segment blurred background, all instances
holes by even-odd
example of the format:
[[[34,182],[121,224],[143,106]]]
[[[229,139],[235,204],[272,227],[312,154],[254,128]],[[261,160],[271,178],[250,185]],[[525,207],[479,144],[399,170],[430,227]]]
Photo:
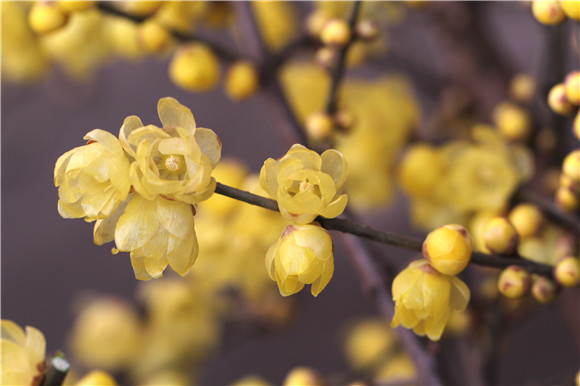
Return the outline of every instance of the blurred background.
[[[102,294],[134,302],[136,293],[144,284],[135,280],[128,253],[110,254],[111,245],[97,246],[92,243],[92,225],[79,220],[62,220],[57,211],[58,194],[53,181],[54,164],[61,154],[84,143],[82,137],[95,127],[117,134],[125,116],[138,115],[144,123],[159,124],[156,109],[158,99],[170,95],[191,109],[199,126],[213,129],[223,142],[222,159],[239,159],[252,173],[258,173],[265,159],[284,156],[290,145],[280,131],[281,119],[269,92],[259,92],[247,101],[233,103],[220,86],[203,93],[185,91],[168,79],[169,56],[124,58],[119,54],[80,79],[71,76],[57,63],[52,63],[50,71],[36,81],[21,82],[3,76],[1,92],[2,162],[2,234],[1,317],[38,328],[45,334],[48,354],[58,349],[68,351],[76,313],[87,300]],[[436,12],[395,3],[387,11],[388,21],[380,25],[387,50],[371,60],[379,64],[348,68],[347,77],[371,78],[378,73],[403,73],[409,78],[420,108],[420,118],[412,137],[437,138],[433,131],[447,124],[446,120],[433,118],[449,98],[450,91],[440,83],[457,75],[457,68],[450,65],[454,45],[463,44],[449,38],[444,29],[478,31],[505,63],[500,65],[473,52],[472,61],[465,63],[467,76],[475,76],[474,85],[462,84],[467,91],[472,87],[487,87],[484,98],[475,101],[476,116],[489,119],[493,107],[506,96],[504,76],[545,71],[547,28],[538,24],[524,3],[485,2],[473,6],[451,3],[435,6]],[[225,323],[221,337],[197,375],[199,384],[226,385],[250,373],[258,374],[273,384],[280,384],[289,370],[295,366],[310,365],[323,374],[348,374],[343,342],[348,325],[365,317],[378,317],[374,302],[367,297],[335,234],[335,273],[329,286],[315,299],[307,289],[292,297],[291,313],[277,328],[256,330],[234,319]],[[551,305],[534,306],[512,330],[497,358],[497,384],[557,384],[561,376],[574,373],[580,364],[578,326],[579,292],[570,289]],[[385,207],[356,213],[364,223],[405,235],[423,237],[425,232],[411,225],[408,198],[397,188]],[[417,255],[395,248],[372,245],[373,252],[385,259],[397,259],[403,267]],[[243,38],[231,37],[227,28],[214,29],[201,27],[202,36],[212,36],[229,48],[242,47]],[[315,5],[292,3],[298,32]],[[567,70],[576,65],[573,53],[561,63]],[[296,56],[310,62],[314,51],[305,49]],[[572,148],[569,132],[560,141]],[[2,50],[3,63],[12,54]],[[3,27],[2,43],[10,39]],[[200,237],[200,260],[205,248]],[[167,272],[161,281],[174,274]]]

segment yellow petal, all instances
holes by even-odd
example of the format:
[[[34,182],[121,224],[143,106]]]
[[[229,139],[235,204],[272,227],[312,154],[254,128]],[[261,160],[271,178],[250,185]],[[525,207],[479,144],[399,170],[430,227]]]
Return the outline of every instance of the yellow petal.
[[[304,169],[309,169],[317,171],[321,170],[322,161],[320,156],[316,152],[309,149],[299,144],[294,144],[288,152],[286,156],[280,161],[283,162],[286,157],[291,157],[300,160]]]
[[[156,217],[156,207],[155,202],[147,200],[136,194],[128,204],[123,215],[119,219],[115,232],[115,240],[117,248],[122,251],[130,251],[141,247],[150,240],[157,230],[159,223]]]
[[[121,203],[113,213],[108,217],[104,219],[100,219],[96,221],[93,231],[93,237],[95,245],[102,245],[105,243],[110,242],[114,240],[115,228],[118,221],[120,217],[123,213],[125,209],[131,198],[131,197]]]
[[[284,239],[280,246],[279,253],[279,262],[282,266],[285,272],[289,275],[300,275],[307,271],[312,263],[317,259],[310,249],[298,247],[293,241],[291,236],[288,238]]]
[[[453,276],[451,279],[450,301],[451,307],[454,311],[463,311],[466,307],[469,302],[470,298],[470,291],[467,285],[462,281],[458,278]]]
[[[135,153],[136,147],[132,147],[128,142],[128,138],[133,131],[139,128],[143,127],[142,122],[139,117],[135,116],[130,116],[125,118],[124,122],[120,129],[119,136],[119,140],[123,148],[131,157],[135,158]]]
[[[66,203],[59,199],[58,204],[58,212],[61,217],[66,218],[81,218],[86,216],[80,204],[80,201],[76,203],[72,204]]]
[[[329,218],[333,218],[337,217],[344,212],[345,209],[348,202],[348,198],[346,194],[342,194],[323,209],[320,213],[321,216]]]
[[[321,158],[322,162],[321,171],[329,175],[333,179],[337,191],[340,191],[343,186],[345,181],[348,176],[348,170],[346,161],[341,153],[333,149],[329,149],[322,153]]]
[[[311,284],[311,292],[313,296],[317,297],[320,292],[327,286],[331,279],[333,275],[334,269],[334,259],[328,259],[324,264],[322,269],[322,273],[321,278]]]
[[[199,248],[195,232],[193,231],[186,239],[180,239],[173,236],[169,236],[167,258],[169,264],[173,270],[182,276],[189,272],[189,270],[196,260]]]
[[[157,198],[156,201],[157,217],[162,226],[171,234],[179,238],[189,238],[194,232],[194,219],[191,205],[176,201],[172,201],[161,198]]]
[[[160,140],[157,148],[160,153],[166,155],[174,154],[177,155],[187,155],[189,152],[189,147],[185,141],[181,138],[176,137],[173,137]]]
[[[134,271],[135,277],[137,280],[141,280],[146,281],[150,280],[152,277],[148,272],[146,269],[144,259],[143,257],[138,257],[131,254],[131,261],[132,267]]]
[[[192,114],[190,109],[179,103],[176,99],[168,97],[160,99],[158,103],[158,114],[164,128],[174,128],[181,127],[188,130],[195,130],[196,126],[193,114]]]
[[[1,339],[9,340],[17,343],[22,346],[24,346],[26,342],[26,335],[23,329],[19,325],[14,322],[10,320],[2,319],[0,322],[0,335]]]
[[[26,329],[26,343],[25,348],[27,352],[30,362],[34,367],[41,363],[45,361],[45,354],[46,344],[44,336],[39,330],[33,327],[27,326]]]
[[[108,151],[116,155],[121,155],[123,150],[118,140],[115,136],[108,132],[104,130],[98,129],[94,129],[85,135],[84,138],[86,140],[91,140],[97,142],[101,145]]]
[[[277,195],[278,184],[277,180],[280,167],[279,163],[273,159],[269,157],[264,163],[261,169],[260,174],[260,186],[271,198],[276,199]]]
[[[195,138],[199,147],[204,155],[210,160],[212,167],[215,167],[219,161],[221,157],[222,144],[215,132],[209,129],[203,128],[197,128],[195,134]]]

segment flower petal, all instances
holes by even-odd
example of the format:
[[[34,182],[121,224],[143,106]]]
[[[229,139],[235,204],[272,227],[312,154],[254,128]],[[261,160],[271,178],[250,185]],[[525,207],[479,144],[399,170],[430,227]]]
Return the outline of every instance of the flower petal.
[[[121,251],[131,251],[141,247],[151,239],[157,230],[159,224],[156,214],[156,205],[154,201],[150,201],[136,194],[128,204],[122,216],[120,217],[115,230],[115,240],[117,248]]]
[[[158,114],[161,122],[164,128],[174,128],[181,127],[188,130],[194,131],[196,128],[194,117],[190,109],[179,103],[176,99],[170,97],[160,98],[158,105]]]

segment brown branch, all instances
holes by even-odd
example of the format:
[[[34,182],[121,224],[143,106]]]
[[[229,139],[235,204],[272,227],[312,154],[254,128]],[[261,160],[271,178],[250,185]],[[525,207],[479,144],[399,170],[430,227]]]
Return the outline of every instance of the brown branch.
[[[418,239],[400,235],[375,229],[371,227],[359,224],[346,218],[327,218],[319,216],[315,221],[319,222],[326,230],[334,230],[389,245],[420,252],[422,248],[423,241]],[[523,258],[518,258],[473,252],[471,258],[471,263],[483,266],[498,268],[505,268],[511,265],[517,265],[524,268],[530,272],[552,278],[553,267],[548,265],[539,263]],[[257,195],[222,184],[218,182],[216,188],[215,193],[230,197],[244,202],[271,210],[278,211],[277,201]]]

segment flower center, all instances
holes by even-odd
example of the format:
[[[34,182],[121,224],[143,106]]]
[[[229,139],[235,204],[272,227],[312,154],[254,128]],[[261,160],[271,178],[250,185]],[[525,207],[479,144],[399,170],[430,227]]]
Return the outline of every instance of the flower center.
[[[163,165],[164,167],[169,173],[174,174],[178,174],[182,172],[184,170],[185,164],[183,157],[184,156],[178,155],[169,155],[165,157],[164,156]]]

